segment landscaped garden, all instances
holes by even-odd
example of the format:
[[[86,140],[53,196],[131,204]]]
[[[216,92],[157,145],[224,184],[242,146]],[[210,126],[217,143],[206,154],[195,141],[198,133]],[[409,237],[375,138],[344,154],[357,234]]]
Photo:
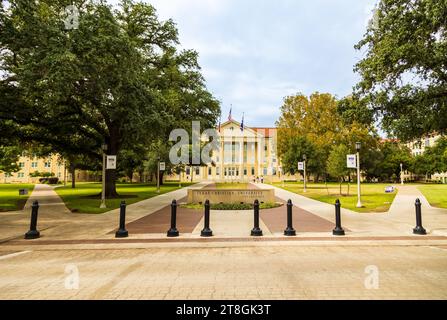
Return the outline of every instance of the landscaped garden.
[[[29,196],[34,188],[34,184],[0,184],[0,211],[9,211],[22,210]],[[19,189],[28,189],[29,191],[28,195],[19,195]]]
[[[356,208],[357,202],[357,185],[353,182],[349,187],[349,196],[348,193],[348,184],[343,184],[342,189],[342,195],[340,195],[340,188],[338,183],[319,184],[311,183],[307,183],[307,192],[304,193],[303,183],[291,182],[285,182],[283,188],[282,183],[274,183],[273,185],[284,189],[325,203],[334,204],[338,198],[341,202],[343,208],[349,209],[360,213],[371,212],[387,212],[389,209],[397,193],[397,189],[392,193],[386,193],[385,188],[391,184],[369,184],[363,183],[361,186],[361,198],[363,206],[362,208]]]
[[[68,208],[73,212],[94,214],[103,213],[118,208],[123,199],[129,205],[155,196],[180,189],[178,182],[170,182],[163,184],[160,188],[160,193],[157,193],[157,186],[154,184],[117,184],[117,191],[120,197],[116,199],[106,199],[107,209],[101,209],[100,207],[101,199],[100,201],[101,183],[79,183],[74,190],[70,186],[58,187],[55,190],[65,203]],[[182,187],[186,187],[192,184],[182,183]]]
[[[227,211],[235,210],[237,211],[250,210],[254,210],[254,204],[250,203],[210,203],[210,210]],[[280,203],[260,203],[259,207],[261,211],[262,210],[276,208],[284,205]],[[180,206],[188,209],[195,209],[200,210],[204,208],[204,204],[198,204],[192,203],[194,204],[184,204]]]
[[[447,185],[423,185],[425,186],[420,186],[419,189],[427,199],[431,206],[441,208],[446,208],[447,210]]]

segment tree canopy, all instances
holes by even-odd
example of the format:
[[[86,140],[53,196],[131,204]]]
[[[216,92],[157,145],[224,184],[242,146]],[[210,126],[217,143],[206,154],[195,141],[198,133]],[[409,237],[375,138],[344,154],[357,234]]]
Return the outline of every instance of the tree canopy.
[[[433,132],[445,133],[447,126],[447,0],[382,0],[378,4],[374,19],[363,38],[355,47],[365,52],[364,58],[356,64],[355,69],[361,77],[360,82],[354,87],[353,101],[346,101],[342,109],[348,117],[361,118],[365,121],[372,121],[371,115],[375,115],[375,120],[380,120],[388,133],[405,141],[411,140]]]
[[[152,5],[125,0],[121,0],[115,9],[104,1],[82,0],[69,1],[57,0],[42,0],[36,1],[16,0],[0,6],[0,26],[1,72],[4,76],[0,83],[0,121],[9,121],[15,123],[18,136],[22,141],[37,141],[49,145],[53,151],[67,156],[80,154],[94,162],[100,161],[102,154],[101,145],[106,143],[109,155],[118,155],[125,150],[124,157],[129,162],[128,155],[140,151],[141,143],[148,144],[158,139],[164,140],[173,128],[181,128],[192,119],[197,120],[210,127],[216,123],[219,112],[219,104],[207,90],[197,60],[198,54],[191,50],[179,51],[178,32],[173,21],[160,21]],[[78,24],[76,28],[67,29],[61,14],[69,3],[79,9]],[[107,196],[115,196],[115,170],[107,170]]]

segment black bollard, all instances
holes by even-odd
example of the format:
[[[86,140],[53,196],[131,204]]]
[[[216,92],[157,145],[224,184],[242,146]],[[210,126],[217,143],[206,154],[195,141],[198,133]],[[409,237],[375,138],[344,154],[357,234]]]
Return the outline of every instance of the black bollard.
[[[423,228],[422,223],[422,211],[421,209],[422,205],[420,199],[417,199],[415,204],[416,210],[416,224],[417,222],[416,228],[413,229],[413,233],[417,235],[426,235],[427,233],[425,229]]]
[[[179,236],[179,232],[176,227],[176,223],[177,207],[177,201],[175,200],[173,200],[171,206],[171,227],[170,229],[167,233],[167,237],[177,237]]]
[[[264,236],[263,235],[263,233],[259,226],[260,225],[259,220],[259,201],[257,200],[255,200],[254,205],[254,227],[251,232],[251,236],[258,237]]]
[[[205,215],[204,228],[201,232],[201,237],[212,237],[213,235],[213,233],[211,229],[210,228],[210,201],[208,200],[206,200],[205,205]]]
[[[296,236],[296,232],[294,228],[293,227],[293,205],[291,200],[288,200],[287,205],[287,227],[283,234],[286,236]]]
[[[345,232],[341,225],[341,205],[340,200],[336,200],[335,206],[336,212],[336,227],[333,231],[333,235],[336,236],[344,236],[345,234]]]
[[[116,238],[127,238],[128,236],[128,232],[125,228],[125,223],[126,209],[126,205],[125,201],[122,201],[120,205],[120,222],[119,229],[116,233]]]
[[[39,205],[38,201],[34,201],[32,205],[32,211],[31,216],[30,229],[25,235],[25,239],[36,239],[40,237],[40,233],[37,229],[37,223],[38,215]]]

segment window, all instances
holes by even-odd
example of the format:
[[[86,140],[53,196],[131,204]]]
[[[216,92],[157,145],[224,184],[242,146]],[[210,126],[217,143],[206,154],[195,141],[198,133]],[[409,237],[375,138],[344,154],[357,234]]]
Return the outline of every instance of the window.
[[[24,178],[24,173],[23,172],[19,172],[18,174],[18,178]]]
[[[220,169],[218,166],[216,169],[216,175],[219,176],[220,176]]]
[[[251,173],[254,177],[255,173],[255,169],[253,166],[251,169]]]
[[[25,164],[24,162],[19,162],[19,166],[20,168],[24,168]]]
[[[190,175],[191,171],[189,167],[187,168],[186,169],[186,175]]]
[[[428,138],[426,138],[425,143],[425,147],[430,147],[430,139]]]
[[[276,168],[272,168],[272,175],[275,175],[273,176],[277,175],[277,171]]]
[[[244,168],[244,176],[247,176],[248,171],[246,170],[248,169]]]
[[[51,162],[45,162],[44,165],[45,168],[50,168],[51,166]]]
[[[200,167],[196,167],[195,172],[196,175],[200,175]]]
[[[37,168],[38,167],[38,163],[36,162],[32,162],[31,165],[32,168]]]
[[[227,168],[225,168],[224,171],[224,176],[227,176],[228,174]]]
[[[263,170],[263,174],[264,176],[267,175],[268,171],[267,168],[264,168]]]
[[[210,166],[208,169],[208,175],[210,175],[211,177],[212,173],[212,169]]]

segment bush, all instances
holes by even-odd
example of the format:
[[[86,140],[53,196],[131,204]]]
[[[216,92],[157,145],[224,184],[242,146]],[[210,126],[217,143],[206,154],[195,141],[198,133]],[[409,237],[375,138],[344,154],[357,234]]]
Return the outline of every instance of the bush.
[[[40,183],[45,184],[58,184],[59,180],[57,177],[52,177],[48,178],[40,178],[39,181]]]
[[[214,203],[216,204],[211,204],[211,210],[226,211],[236,210],[240,211],[247,210],[253,210],[254,206],[253,204],[247,203]],[[280,203],[260,203],[260,210],[276,208],[282,206],[282,204]],[[202,209],[204,208],[203,204],[187,204],[181,206],[190,209]]]
[[[50,177],[52,178],[48,178],[48,183],[51,184],[58,184],[59,180],[57,177]]]

